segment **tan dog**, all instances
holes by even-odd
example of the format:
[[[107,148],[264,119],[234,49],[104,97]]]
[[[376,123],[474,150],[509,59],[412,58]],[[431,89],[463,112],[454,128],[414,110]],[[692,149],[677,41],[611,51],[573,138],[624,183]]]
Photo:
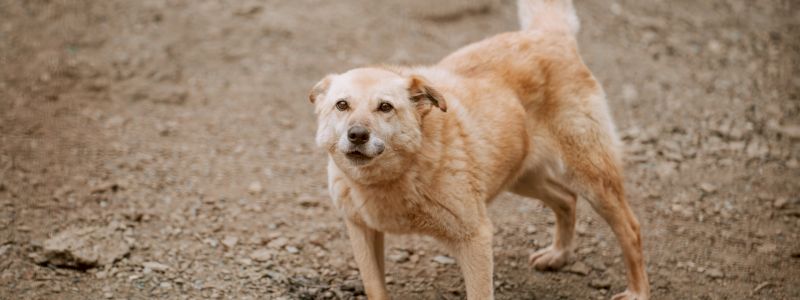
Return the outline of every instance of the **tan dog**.
[[[493,299],[492,226],[485,207],[496,195],[505,190],[543,201],[556,215],[555,237],[552,245],[533,254],[529,259],[536,269],[559,269],[567,262],[574,236],[576,198],[581,195],[608,222],[621,245],[627,270],[628,289],[612,299],[649,299],[649,287],[644,262],[638,222],[625,200],[618,142],[602,88],[579,57],[574,36],[579,27],[571,1],[519,0],[522,31],[502,34],[463,48],[433,66],[416,68],[392,67],[359,68],[337,75],[328,75],[312,89],[310,96],[318,115],[317,143],[328,151],[329,190],[335,206],[343,213],[367,295],[371,299],[388,299],[384,278],[384,233],[404,234],[413,233],[430,235],[442,242],[457,260],[462,270],[469,299]]]

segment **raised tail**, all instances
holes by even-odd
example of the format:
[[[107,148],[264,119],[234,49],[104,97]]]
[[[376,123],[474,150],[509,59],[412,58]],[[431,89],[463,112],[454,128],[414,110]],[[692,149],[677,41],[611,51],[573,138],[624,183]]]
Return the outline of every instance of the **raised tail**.
[[[568,33],[574,36],[579,31],[580,23],[573,6],[572,0],[518,0],[518,14],[522,30],[558,31]]]

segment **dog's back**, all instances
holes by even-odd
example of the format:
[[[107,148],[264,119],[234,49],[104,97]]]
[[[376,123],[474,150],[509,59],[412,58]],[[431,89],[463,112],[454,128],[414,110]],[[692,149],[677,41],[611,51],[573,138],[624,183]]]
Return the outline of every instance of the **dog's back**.
[[[538,148],[526,161],[525,167],[534,167],[538,164],[549,164],[542,157],[553,157],[566,160],[564,151],[575,151],[565,148],[565,144],[583,143],[586,138],[574,136],[578,132],[583,132],[595,142],[602,143],[609,152],[606,156],[615,162],[617,158],[617,141],[614,125],[609,113],[602,88],[580,57],[574,35],[580,27],[570,0],[520,0],[519,7],[521,30],[497,35],[463,48],[444,58],[437,66],[446,69],[467,79],[491,83],[505,88],[513,93],[515,99],[496,99],[488,100],[484,97],[467,97],[462,101],[465,106],[483,107],[487,103],[469,103],[473,102],[493,101],[493,105],[505,101],[517,101],[524,107],[530,143]],[[542,153],[544,148],[558,153]]]

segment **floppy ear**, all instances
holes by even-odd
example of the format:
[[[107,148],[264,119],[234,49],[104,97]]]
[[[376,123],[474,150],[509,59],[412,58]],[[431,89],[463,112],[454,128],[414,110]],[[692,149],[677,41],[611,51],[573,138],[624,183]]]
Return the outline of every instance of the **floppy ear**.
[[[425,79],[416,75],[412,75],[410,78],[409,89],[410,101],[414,102],[424,115],[429,111],[432,105],[437,107],[446,113],[447,108],[445,100],[443,96],[439,92],[429,85]]]
[[[311,90],[309,94],[309,99],[311,103],[315,103],[317,99],[325,93],[326,93],[330,85],[330,83],[334,75],[330,74],[324,78],[316,84],[314,86]]]

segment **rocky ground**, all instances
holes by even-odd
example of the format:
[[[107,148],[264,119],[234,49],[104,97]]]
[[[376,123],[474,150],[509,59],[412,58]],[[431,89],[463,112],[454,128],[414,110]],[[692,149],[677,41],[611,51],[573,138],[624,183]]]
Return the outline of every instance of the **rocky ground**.
[[[151,299],[155,298],[294,299],[343,299],[364,298],[343,225],[326,196],[325,156],[313,146],[314,116],[306,97],[308,89],[325,74],[371,63],[433,63],[456,48],[496,33],[517,29],[514,1],[371,1],[367,0],[229,1],[143,1],[0,0],[0,299]],[[626,148],[627,189],[631,203],[641,221],[654,299],[799,299],[800,295],[800,133],[800,10],[795,0],[632,1],[601,0],[576,3],[583,26],[579,38],[584,59],[604,85]],[[538,273],[527,265],[527,256],[550,241],[553,215],[536,202],[504,194],[490,208],[495,224],[496,295],[498,299],[606,299],[625,288],[620,251],[609,229],[585,203],[580,204],[576,261],[562,272]],[[463,299],[463,282],[454,261],[430,238],[390,235],[387,254],[389,291],[399,299]]]

